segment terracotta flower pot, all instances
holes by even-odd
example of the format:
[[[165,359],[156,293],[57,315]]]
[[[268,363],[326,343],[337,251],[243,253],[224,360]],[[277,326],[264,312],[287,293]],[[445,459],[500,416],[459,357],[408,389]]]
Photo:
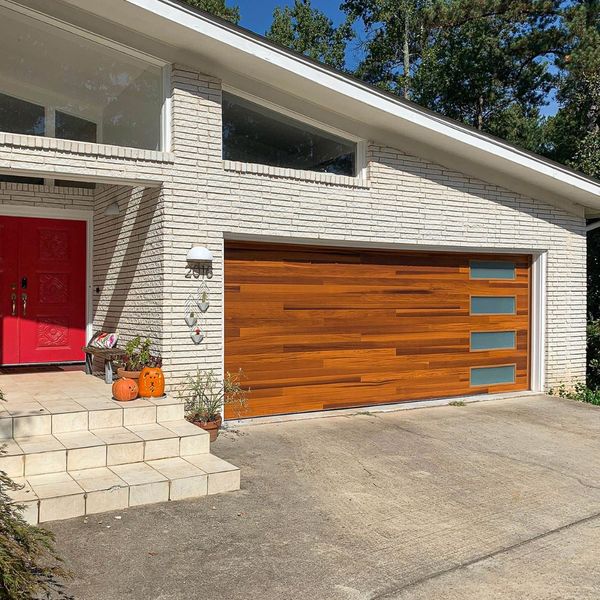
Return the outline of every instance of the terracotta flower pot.
[[[213,442],[217,439],[222,422],[222,418],[220,415],[216,420],[212,421],[192,421],[193,424],[207,431],[210,435],[210,441]]]
[[[117,370],[118,377],[132,379],[138,382],[141,371],[128,371],[121,367],[120,366]]]

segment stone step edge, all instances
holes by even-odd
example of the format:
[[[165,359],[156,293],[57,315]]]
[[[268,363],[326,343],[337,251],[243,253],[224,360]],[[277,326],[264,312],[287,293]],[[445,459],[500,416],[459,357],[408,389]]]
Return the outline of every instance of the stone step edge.
[[[35,524],[92,515],[155,503],[191,499],[240,490],[240,468],[212,455],[201,454],[173,459],[164,459],[137,463],[135,467],[152,470],[157,475],[151,480],[136,482],[128,479],[121,467],[133,469],[135,465],[123,465],[54,474],[65,476],[65,482],[53,484],[56,489],[45,494],[38,481],[47,476],[31,476],[14,480],[23,487],[20,491],[8,493],[13,497],[13,503],[23,506],[23,516],[28,523]],[[94,471],[109,471],[122,481],[114,485],[109,481],[103,486],[86,485],[84,477]],[[190,470],[189,474],[167,477],[168,468],[167,461],[183,461]],[[34,491],[34,485],[39,490],[39,494]],[[167,465],[166,470],[160,465]],[[60,490],[62,484],[65,490]]]
[[[205,453],[210,453],[210,434],[184,420],[151,424],[132,425],[128,427],[111,428],[61,434],[37,436],[7,440],[0,440],[0,446],[5,445],[8,452],[0,457],[0,469],[12,477],[24,477],[65,471],[83,468],[93,462],[95,467],[134,463],[157,459]],[[68,447],[61,442],[60,436],[95,434],[98,443],[82,443]],[[170,434],[163,437],[144,439],[141,432],[135,429],[146,425],[158,425]],[[113,430],[123,430],[118,432],[129,434],[136,438],[107,441],[101,440],[100,432],[109,432]],[[27,441],[28,445],[45,443],[48,448],[36,451],[26,451],[19,444],[19,439],[23,445]],[[177,450],[173,449],[175,439]],[[98,458],[94,456],[104,454]]]
[[[89,408],[82,406],[80,410],[68,410],[51,412],[45,409],[29,414],[12,414],[1,405],[0,420],[0,440],[18,437],[24,437],[25,432],[34,432],[34,435],[45,435],[55,433],[63,433],[73,431],[83,431],[99,428],[98,423],[105,422],[111,422],[115,426],[126,426],[126,424],[163,422],[182,419],[184,415],[184,403],[168,397],[156,400],[149,399],[120,402],[109,400],[101,406]]]

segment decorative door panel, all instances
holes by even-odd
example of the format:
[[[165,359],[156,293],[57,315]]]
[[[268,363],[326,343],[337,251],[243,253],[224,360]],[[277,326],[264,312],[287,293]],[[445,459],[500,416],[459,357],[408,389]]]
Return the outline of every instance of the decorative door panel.
[[[86,265],[86,227],[84,222],[62,220],[20,218],[16,220],[18,238],[16,264],[18,334],[12,343],[7,338],[7,330],[2,330],[3,337],[11,348],[12,359],[2,359],[4,364],[67,362],[83,360],[82,347],[85,343]]]
[[[18,219],[5,217],[0,217],[0,337],[0,364],[14,364],[19,362],[19,348],[18,341],[19,329],[18,306],[18,271],[17,267],[18,241]]]

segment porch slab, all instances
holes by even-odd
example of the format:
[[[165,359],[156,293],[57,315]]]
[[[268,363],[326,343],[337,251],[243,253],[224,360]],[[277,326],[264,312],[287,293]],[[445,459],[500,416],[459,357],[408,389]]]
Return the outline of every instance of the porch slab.
[[[46,435],[133,425],[152,424],[163,421],[182,421],[184,417],[184,403],[176,397],[168,396],[156,399],[139,399],[129,402],[118,402],[112,398],[112,388],[96,376],[86,375],[80,367],[71,367],[66,370],[56,366],[57,371],[33,368],[28,373],[23,369],[15,370],[5,368],[0,370],[0,388],[4,393],[6,402],[0,404],[0,439]]]

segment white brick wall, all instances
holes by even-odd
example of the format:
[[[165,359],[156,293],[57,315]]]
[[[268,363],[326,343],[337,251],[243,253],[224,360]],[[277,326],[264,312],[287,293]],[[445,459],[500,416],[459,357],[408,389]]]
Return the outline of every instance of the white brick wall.
[[[240,171],[235,173],[230,162],[225,170],[221,156],[220,83],[189,68],[173,68],[174,153],[176,167],[171,188],[165,190],[166,252],[167,276],[165,298],[164,345],[171,377],[199,366],[221,368],[223,352],[222,333],[223,238],[228,235],[278,236],[282,240],[297,238],[328,242],[347,242],[464,248],[515,249],[548,251],[547,295],[546,372],[548,385],[585,377],[585,262],[586,246],[584,217],[523,196],[414,157],[399,150],[371,143],[369,147],[369,187],[334,185]],[[198,287],[197,283],[185,279],[185,254],[193,243],[207,244],[215,255],[213,279],[209,281],[212,303],[206,319],[207,338],[200,347],[193,346],[182,318],[186,296]]]
[[[123,342],[137,335],[153,338],[159,350],[162,338],[162,302],[164,277],[162,200],[160,189],[152,188],[121,186],[99,186],[95,199],[93,232],[94,238],[93,284],[94,304],[94,330],[118,331]],[[120,215],[105,215],[104,210],[114,202],[119,202]]]
[[[100,186],[94,196],[94,286],[102,289],[95,299],[95,327],[116,327],[127,337],[136,333],[152,335],[162,347],[167,374],[172,382],[195,367],[222,367],[223,350],[223,239],[229,235],[245,235],[346,243],[407,245],[548,251],[547,293],[546,372],[549,386],[585,376],[585,219],[539,200],[534,200],[425,161],[396,149],[370,143],[368,185],[363,186],[288,178],[247,168],[238,170],[230,162],[225,170],[221,155],[221,83],[188,67],[173,68],[173,153],[156,156],[107,151],[96,157],[79,147],[38,149],[28,140],[21,144],[0,144],[0,165],[29,170],[46,162],[49,168],[94,177],[136,178],[163,183],[161,188]],[[186,278],[186,254],[193,243],[208,245],[215,256],[213,277],[208,283],[211,293],[211,306],[206,316],[206,340],[199,346],[193,345],[183,318],[186,299],[199,288],[199,281]],[[118,197],[127,210],[118,217],[104,217],[104,207]],[[43,191],[34,202],[62,202]],[[6,198],[0,187],[0,202]]]
[[[37,207],[92,211],[94,202],[94,190],[86,189],[35,185],[0,182],[0,205],[9,205],[19,207]]]

